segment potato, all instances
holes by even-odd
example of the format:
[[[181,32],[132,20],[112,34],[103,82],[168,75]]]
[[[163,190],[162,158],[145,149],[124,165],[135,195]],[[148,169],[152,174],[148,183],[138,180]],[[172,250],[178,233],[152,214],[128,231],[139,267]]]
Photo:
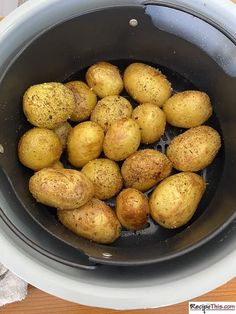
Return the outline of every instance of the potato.
[[[63,162],[57,161],[51,165],[50,168],[59,169],[64,169],[64,165],[61,163]]]
[[[68,137],[69,133],[70,132],[72,128],[70,124],[66,121],[67,122],[64,122],[58,126],[58,127],[53,130],[58,136],[61,142],[63,149],[67,148],[66,147]]]
[[[94,193],[94,188],[92,183],[85,175],[80,172],[76,170],[70,169],[65,169],[45,168],[35,173],[30,179],[29,184],[29,189],[35,199],[42,204],[46,205],[60,209],[74,209],[79,207],[83,205],[89,201],[93,197]]]
[[[20,162],[25,166],[33,170],[39,170],[43,168],[48,167],[57,161],[60,157],[62,153],[62,146],[60,141],[57,135],[51,130],[46,129],[42,128],[32,128],[23,135],[20,140],[18,146],[18,154]]]
[[[97,102],[97,97],[96,95],[84,82],[80,81],[71,81],[67,83],[64,85],[73,92],[75,99],[75,108],[70,118],[70,120],[74,121],[75,122],[79,122],[87,120],[90,117],[91,113],[95,106]]]
[[[52,83],[46,83],[34,85],[29,88],[25,93],[23,97],[23,110],[26,116],[28,121],[35,126],[44,128],[53,129],[60,125],[63,122],[70,118],[74,110],[75,106],[75,99],[72,91],[60,83],[50,82]]]
[[[172,161],[174,168],[181,171],[197,171],[201,170],[211,164],[219,150],[221,146],[221,140],[220,136],[217,131],[212,128],[208,126],[199,126],[188,130],[174,138],[167,149],[167,154],[168,158]]]
[[[132,106],[129,101],[125,98],[121,96],[116,95],[114,96],[109,96],[105,97],[98,102],[91,115],[91,120],[99,124],[103,129],[106,132],[111,125],[111,124],[120,119],[125,118],[130,118],[132,113]]]
[[[162,106],[171,95],[172,91],[170,82],[166,78],[158,69],[142,63],[131,63],[126,69],[124,73],[124,85],[126,90],[131,97],[140,103],[152,103],[160,107]]]
[[[108,244],[113,242],[120,236],[121,232],[121,226],[117,218],[112,209],[102,201],[94,198],[81,207],[73,210],[62,211],[58,211],[58,217],[62,224],[72,231],[78,235],[98,243]]]
[[[157,187],[152,194],[149,202],[150,208],[150,212],[152,217],[157,223],[166,228],[171,229],[178,228],[186,224],[192,217],[195,212],[202,197],[204,193],[206,185],[203,179],[198,175],[194,173],[188,172],[183,172],[171,176],[162,181]]]
[[[153,104],[149,103],[145,103],[140,105],[135,108],[132,114],[132,118],[137,122],[140,128],[141,134],[141,143],[148,144],[153,143],[160,139],[160,137],[164,134],[165,130],[166,122],[166,118],[164,112],[157,106]]]
[[[96,158],[101,154],[104,137],[104,133],[103,130],[96,122],[87,121],[79,124],[72,129],[69,135],[68,140],[67,146],[68,156],[69,161],[73,166],[78,167],[82,167],[90,161]]]
[[[90,179],[94,186],[95,193],[94,194],[95,197],[102,200],[111,198],[118,193],[121,189],[123,184],[123,180],[121,175],[119,166],[113,161],[105,158],[97,159],[91,161],[84,166],[81,171]]]
[[[106,156],[110,159],[117,161],[124,160],[139,148],[141,136],[138,124],[133,120],[129,118],[124,118],[113,123],[106,133],[104,140],[103,149]]]
[[[116,213],[118,218],[120,222],[126,229],[131,230],[138,230],[144,228],[147,222],[149,213],[149,206],[147,197],[141,192],[135,189],[129,188],[122,191],[118,196],[116,200]]]
[[[86,79],[87,83],[94,92],[101,98],[112,95],[119,95],[123,89],[123,82],[118,68],[110,63],[106,62],[99,62],[89,67],[89,68],[86,73]]]
[[[212,107],[209,96],[206,93],[194,90],[191,90],[182,92],[176,94],[167,100],[163,107],[163,109],[166,115],[167,122],[172,125],[178,127],[185,128],[189,128],[199,126],[208,120],[212,113]]]
[[[125,186],[128,187],[134,188],[141,191],[146,191],[163,179],[170,175],[172,168],[172,164],[166,156],[160,152],[153,149],[145,149],[136,152],[127,158],[122,165],[121,172],[125,182]]]

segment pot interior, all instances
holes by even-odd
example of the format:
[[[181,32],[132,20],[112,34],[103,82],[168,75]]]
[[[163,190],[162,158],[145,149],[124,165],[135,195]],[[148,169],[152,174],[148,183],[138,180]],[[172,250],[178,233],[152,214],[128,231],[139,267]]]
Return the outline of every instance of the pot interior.
[[[120,6],[93,11],[83,15],[78,15],[45,31],[19,51],[1,78],[0,87],[0,142],[4,149],[4,153],[0,155],[1,176],[7,176],[17,197],[13,211],[25,210],[48,232],[70,245],[81,250],[93,260],[105,263],[125,265],[150,263],[172,258],[193,249],[211,238],[232,220],[235,215],[235,199],[236,169],[235,165],[236,143],[236,106],[235,102],[236,70],[236,44],[220,30],[192,14],[173,8],[156,5],[146,5],[142,6]],[[207,189],[197,211],[189,223],[183,227],[175,230],[165,229],[150,221],[146,228],[137,232],[123,231],[121,236],[114,244],[107,246],[92,243],[73,234],[57,221],[55,210],[35,202],[28,190],[28,180],[33,173],[19,163],[17,155],[17,144],[22,134],[32,126],[27,122],[22,110],[22,96],[26,89],[33,84],[54,81],[64,82],[73,79],[84,79],[85,70],[96,61],[108,61],[118,66],[122,72],[129,63],[140,61],[158,67],[172,83],[174,91],[182,91],[188,89],[196,89],[204,91],[210,96],[214,109],[214,114],[207,123],[217,129],[221,135],[223,144],[221,150],[212,164],[201,172],[207,183]],[[160,141],[151,146],[163,152],[172,138],[184,130],[168,126],[166,132]],[[137,19],[137,27],[130,26],[130,19]],[[109,200],[109,204],[114,205],[114,200]],[[69,166],[64,155],[64,163]]]

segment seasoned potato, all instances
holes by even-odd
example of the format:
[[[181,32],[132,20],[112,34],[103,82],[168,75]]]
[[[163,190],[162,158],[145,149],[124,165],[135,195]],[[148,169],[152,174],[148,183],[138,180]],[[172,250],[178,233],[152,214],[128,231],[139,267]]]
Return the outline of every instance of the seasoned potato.
[[[150,103],[145,103],[147,104],[142,104],[136,107],[133,112],[132,114],[132,118],[137,122],[140,128],[141,134],[141,143],[148,144],[153,143],[160,139],[160,137],[164,134],[165,130],[166,122],[166,118],[164,113],[159,107],[155,105]]]
[[[81,171],[90,179],[94,186],[95,193],[94,194],[95,197],[102,200],[111,198],[118,193],[121,189],[123,184],[123,180],[120,171],[119,167],[114,161],[104,158],[96,159],[91,161],[84,166]]]
[[[159,70],[152,67],[148,65],[141,63],[131,63],[126,69],[124,75],[124,85],[126,90],[130,96],[140,103],[152,103],[158,106],[162,106],[171,95],[172,91],[170,82],[166,78]]]
[[[187,223],[192,217],[196,210],[204,192],[206,186],[204,180],[198,175],[194,173],[188,172],[183,172],[171,176],[162,181],[157,187],[152,194],[149,202],[151,215],[154,220],[161,225],[166,228],[172,229],[180,227]]]
[[[60,157],[62,153],[62,146],[60,141],[57,135],[51,130],[46,129],[42,128],[33,128],[26,132],[21,138],[18,145],[18,154],[20,162],[25,166],[33,170],[39,170],[43,168],[48,167],[57,161]]]
[[[220,136],[217,131],[212,128],[208,126],[201,126],[192,128],[179,135],[172,140],[167,150],[167,154],[168,158],[172,161],[174,168],[181,171],[197,171],[201,170],[211,164],[219,150],[221,146],[221,140]]]
[[[70,124],[66,121],[67,122],[64,122],[58,126],[58,127],[54,129],[54,131],[58,136],[61,142],[63,149],[67,148],[66,147],[68,137],[69,133],[72,128]]]
[[[132,106],[128,100],[121,96],[116,95],[112,96],[108,96],[100,100],[97,104],[91,115],[91,120],[99,124],[103,129],[106,132],[111,125],[111,124],[120,119],[125,118],[130,118],[132,113]]]
[[[79,122],[87,120],[90,117],[91,113],[95,106],[97,102],[97,97],[96,95],[84,82],[80,81],[71,81],[65,84],[65,86],[69,88],[73,93],[75,98],[75,108],[70,118],[70,120],[74,121],[75,122]]]
[[[134,153],[125,160],[122,166],[121,171],[123,177],[125,182],[125,186],[128,187],[134,188],[141,191],[146,191],[160,181],[167,177],[171,172],[172,168],[172,164],[166,156],[160,152],[153,149],[145,149]]]
[[[172,125],[177,127],[188,128],[199,126],[208,120],[212,113],[212,107],[209,96],[206,93],[194,90],[190,90],[182,92],[176,94],[167,100],[163,107],[163,109],[166,115],[167,122]]]
[[[86,79],[87,83],[94,92],[101,98],[103,98],[110,95],[119,95],[123,89],[123,82],[118,68],[110,63],[106,62],[99,62],[89,67],[89,68],[86,73]]]
[[[127,119],[122,119],[114,122],[108,130],[105,136],[104,140],[103,149],[106,156],[110,159],[117,161],[124,160],[139,148],[141,136],[138,124],[133,120],[129,118],[125,118]]]
[[[29,122],[35,126],[44,128],[53,129],[60,125],[63,122],[70,118],[74,110],[75,106],[75,99],[72,91],[60,83],[50,82],[52,83],[46,83],[34,85],[29,88],[25,93],[23,97],[23,110]]]
[[[118,218],[120,222],[126,229],[131,230],[138,230],[143,228],[146,224],[148,219],[149,211],[149,206],[147,197],[141,192],[135,189],[129,188],[122,191],[118,196],[116,200],[116,213]]]
[[[117,218],[112,209],[100,200],[94,198],[78,209],[63,211],[58,210],[58,217],[62,224],[63,224],[69,229],[78,235],[93,241],[100,243],[106,244],[114,242],[120,235],[121,231],[121,226]]]
[[[104,133],[103,130],[96,122],[87,121],[79,124],[72,129],[69,135],[68,140],[67,146],[68,156],[69,161],[73,166],[78,167],[83,167],[87,163],[92,160],[96,158],[101,154],[104,137]]]
[[[83,205],[89,201],[93,197],[94,193],[94,188],[92,183],[85,175],[80,172],[76,170],[70,169],[65,169],[45,168],[35,173],[30,179],[29,184],[29,189],[35,199],[42,204],[46,205],[60,209],[74,209],[79,207]]]

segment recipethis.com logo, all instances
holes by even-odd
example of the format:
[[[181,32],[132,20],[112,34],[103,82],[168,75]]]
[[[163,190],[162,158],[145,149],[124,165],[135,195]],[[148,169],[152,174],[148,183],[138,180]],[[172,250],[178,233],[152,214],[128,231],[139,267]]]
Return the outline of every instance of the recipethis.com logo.
[[[228,313],[226,314],[232,313],[236,313],[236,302],[189,302],[189,314],[195,313],[194,314],[200,313],[207,314],[211,313],[218,314],[218,313],[223,314]]]

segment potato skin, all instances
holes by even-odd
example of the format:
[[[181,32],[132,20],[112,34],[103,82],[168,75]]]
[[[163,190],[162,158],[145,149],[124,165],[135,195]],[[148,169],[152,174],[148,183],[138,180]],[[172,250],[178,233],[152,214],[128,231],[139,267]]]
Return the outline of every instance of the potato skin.
[[[116,200],[116,213],[118,218],[120,222],[126,229],[131,230],[138,230],[143,228],[146,224],[148,219],[149,211],[149,206],[147,197],[141,192],[135,189],[129,188],[122,191],[118,196]]]
[[[75,99],[72,91],[60,83],[52,82],[48,83],[45,83],[34,85],[28,88],[23,97],[23,110],[26,116],[28,121],[35,126],[43,128],[54,129],[63,122],[69,119],[74,110],[75,106]]]
[[[103,98],[110,95],[119,95],[123,89],[123,82],[118,68],[110,63],[106,62],[99,62],[89,67],[89,68],[86,73],[86,79],[87,83],[94,92],[101,98]]]
[[[87,120],[90,116],[92,111],[96,105],[97,101],[97,97],[95,93],[89,88],[87,84],[81,81],[71,81],[67,83],[64,85],[73,92],[75,99],[75,108],[70,118],[70,120],[74,121],[75,122],[79,122]]]
[[[114,122],[108,130],[105,136],[103,145],[103,149],[104,153],[109,159],[117,161],[123,160],[125,159],[138,149],[139,145],[140,145],[141,135],[138,124],[133,120],[129,118],[125,118]]]
[[[144,149],[136,152],[127,158],[124,162],[121,168],[121,172],[125,182],[125,186],[128,187],[134,188],[141,191],[146,191],[163,179],[170,175],[172,168],[172,164],[166,156],[160,152],[153,149]]]
[[[121,189],[123,184],[123,180],[120,171],[119,167],[114,161],[104,158],[100,158],[102,159],[97,159],[93,160],[88,163],[82,168],[81,172],[87,176],[93,184],[95,193],[94,194],[95,197],[102,200],[111,198],[117,194]]]
[[[81,207],[73,210],[62,211],[58,211],[58,217],[62,224],[75,233],[80,236],[98,243],[107,244],[114,242],[120,235],[121,231],[121,226],[113,210],[102,201],[94,198]]]
[[[157,106],[153,104],[149,103],[145,103],[138,106],[133,110],[132,117],[138,124],[140,128],[141,134],[141,143],[148,144],[153,143],[160,139],[160,138],[164,133],[165,132],[166,120],[165,113]]]
[[[64,166],[61,161],[57,160],[59,161],[57,161],[50,166],[50,168],[59,169],[64,169]]]
[[[176,94],[167,100],[163,107],[163,109],[166,115],[167,122],[172,125],[177,127],[188,128],[199,126],[204,123],[209,119],[212,114],[212,107],[209,96],[205,93],[200,91],[194,90],[190,90],[182,92]]]
[[[68,159],[71,164],[76,167],[83,167],[87,163],[92,160],[96,158],[101,154],[104,137],[104,133],[103,130],[96,122],[87,121],[79,124],[72,129],[69,135],[67,145]]]
[[[46,205],[60,209],[74,209],[79,207],[83,205],[89,201],[93,197],[94,193],[94,188],[92,183],[85,175],[80,172],[76,170],[70,169],[65,169],[45,168],[35,173],[30,179],[29,184],[29,189],[35,199],[42,204]]]
[[[161,225],[166,228],[172,229],[181,227],[189,221],[192,217],[196,210],[204,192],[206,187],[204,180],[198,175],[194,173],[188,172],[183,172],[171,176],[162,181],[157,187],[152,194],[149,202],[151,215],[154,220]]]
[[[124,73],[124,85],[126,90],[131,97],[140,103],[152,103],[160,107],[162,106],[171,95],[172,91],[171,84],[161,72],[157,69],[146,64],[140,63],[131,63],[126,69]]]
[[[91,121],[93,121],[99,124],[103,129],[106,132],[111,125],[112,124],[116,121],[123,118],[130,118],[132,114],[132,106],[129,101],[125,98],[121,96],[117,95],[112,95],[114,96],[109,96],[105,97],[99,101],[98,102],[91,115]]]
[[[211,164],[213,160],[218,152],[221,146],[221,139],[219,133],[214,129],[208,126],[199,126],[188,130],[174,138],[167,149],[167,155],[173,164],[174,168],[181,171],[197,171],[201,170]]]
[[[70,124],[66,121],[61,124],[56,128],[53,131],[56,133],[60,140],[63,148],[64,150],[66,147],[67,141],[69,133],[70,132],[72,128]]]
[[[18,146],[18,154],[20,162],[25,166],[33,170],[39,170],[43,168],[48,167],[57,161],[60,157],[62,153],[62,146],[60,141],[57,135],[51,130],[43,128],[32,128],[23,135],[20,140]]]

